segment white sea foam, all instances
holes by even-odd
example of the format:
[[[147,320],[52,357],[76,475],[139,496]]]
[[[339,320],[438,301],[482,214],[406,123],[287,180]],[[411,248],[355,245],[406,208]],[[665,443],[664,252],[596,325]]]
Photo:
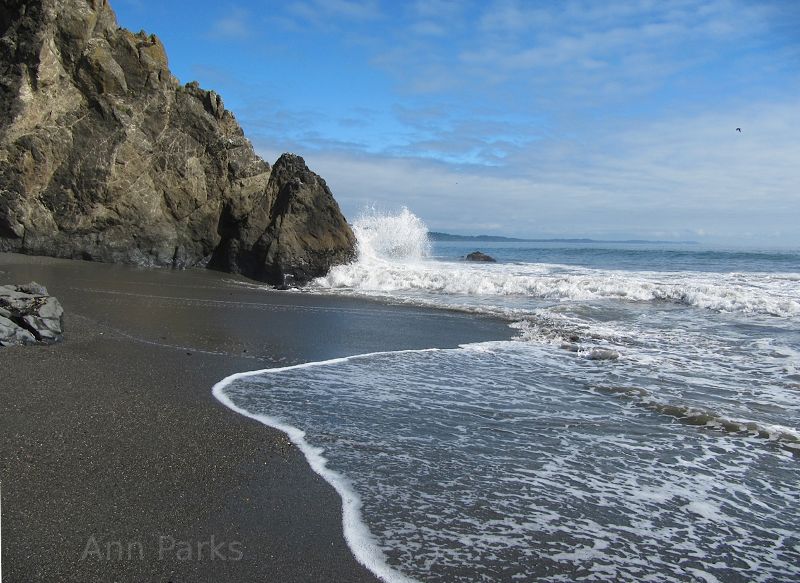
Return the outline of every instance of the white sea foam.
[[[425,260],[414,262],[395,262],[384,259],[371,259],[333,268],[328,275],[315,281],[315,286],[321,289],[349,291],[369,295],[383,295],[400,292],[420,292],[432,295],[412,298],[434,302],[438,299],[430,296],[455,296],[462,300],[466,297],[521,296],[537,300],[563,301],[620,300],[635,302],[653,302],[664,301],[722,312],[738,312],[792,318],[800,316],[800,304],[795,287],[763,274],[752,274],[747,281],[735,280],[725,274],[622,272],[583,268],[580,273],[566,274],[545,265],[527,264],[523,265],[509,264],[483,265]]]
[[[779,580],[794,571],[795,550],[762,533],[789,527],[797,504],[792,486],[798,465],[766,440],[749,435],[729,434],[666,421],[657,408],[629,407],[616,390],[606,397],[592,388],[618,378],[620,371],[588,362],[576,366],[570,356],[548,345],[516,342],[494,342],[448,350],[388,352],[279,369],[232,379],[221,400],[232,407],[267,416],[270,426],[306,429],[291,438],[311,451],[310,461],[341,493],[358,489],[364,509],[350,514],[370,526],[347,536],[360,560],[373,568],[388,563],[423,581],[511,580],[515,575],[557,581],[598,580],[639,581],[655,573],[662,581],[682,581],[690,567],[724,579],[758,571],[761,580]],[[648,401],[647,391],[631,391],[632,400]],[[680,387],[663,387],[677,399]],[[359,552],[365,539],[373,548]],[[348,476],[342,487],[340,470]],[[742,572],[741,560],[751,566]]]
[[[623,300],[630,302],[669,302],[722,312],[735,312],[793,318],[800,316],[800,303],[795,280],[786,274],[625,271],[596,269],[560,265],[529,263],[482,264],[434,260],[430,257],[425,224],[406,208],[399,215],[368,213],[353,224],[358,240],[358,258],[354,263],[334,267],[327,275],[313,282],[317,289],[361,294],[398,297],[451,308],[455,297],[463,304],[470,305],[469,297],[477,299],[471,307],[491,309],[486,300],[496,296],[496,303],[504,302],[511,296],[549,301]]]
[[[235,412],[260,422],[285,433],[304,455],[311,468],[335,489],[342,500],[342,520],[345,539],[357,561],[363,565],[386,583],[419,583],[414,579],[391,568],[387,563],[384,555],[361,517],[362,502],[360,496],[352,487],[349,478],[327,467],[328,461],[324,456],[324,449],[311,444],[306,440],[304,431],[281,421],[278,417],[250,411],[236,405],[225,392],[225,388],[235,381],[259,375],[274,374],[287,371],[346,362],[353,358],[374,356],[384,353],[373,353],[361,355],[300,364],[291,366],[242,372],[228,376],[213,386],[212,393],[222,404]]]
[[[358,243],[358,256],[360,262],[370,263],[384,261],[411,262],[417,262],[430,257],[430,243],[427,236],[427,228],[423,222],[406,208],[402,208],[399,214],[392,214],[380,213],[374,209],[365,210],[352,227]]]
[[[424,224],[407,209],[396,215],[366,214],[354,225],[360,255],[354,264],[337,267],[313,284],[317,292],[377,296],[395,301],[499,315],[513,322],[521,341],[488,342],[447,350],[386,352],[234,375],[215,385],[213,394],[231,409],[287,432],[312,466],[342,496],[345,537],[358,560],[386,581],[403,581],[407,575],[428,581],[527,580],[541,576],[550,581],[730,580],[757,573],[759,582],[796,576],[800,550],[791,518],[799,512],[795,495],[800,447],[796,321],[800,316],[796,274],[628,271],[536,263],[475,264],[432,259]],[[605,353],[618,359],[594,360]]]

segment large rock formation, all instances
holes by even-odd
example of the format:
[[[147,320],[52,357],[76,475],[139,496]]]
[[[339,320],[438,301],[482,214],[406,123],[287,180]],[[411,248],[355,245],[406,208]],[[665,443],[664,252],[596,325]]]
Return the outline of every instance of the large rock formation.
[[[300,282],[326,274],[331,265],[347,261],[353,257],[355,239],[324,180],[307,168],[302,158],[292,154],[283,154],[273,166],[265,191],[250,199],[248,208],[244,212],[225,214],[222,218],[224,235],[211,260],[210,266],[228,271],[239,272],[261,280],[286,283],[289,278]]]
[[[354,237],[324,181],[308,169],[300,156],[283,155],[273,168],[258,157],[236,121],[217,94],[190,83],[182,87],[168,69],[166,51],[157,36],[120,29],[107,0],[5,0],[0,7],[0,250],[71,258],[181,267],[205,264],[275,283],[283,283],[288,277],[300,282],[325,273],[332,264],[346,261],[353,255]]]

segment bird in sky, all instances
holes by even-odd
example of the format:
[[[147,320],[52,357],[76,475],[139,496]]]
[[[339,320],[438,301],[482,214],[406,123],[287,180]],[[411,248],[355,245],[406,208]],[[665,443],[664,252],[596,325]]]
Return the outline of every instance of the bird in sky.
[[[742,129],[741,131],[741,128],[736,128],[736,131],[740,133],[741,133]]]

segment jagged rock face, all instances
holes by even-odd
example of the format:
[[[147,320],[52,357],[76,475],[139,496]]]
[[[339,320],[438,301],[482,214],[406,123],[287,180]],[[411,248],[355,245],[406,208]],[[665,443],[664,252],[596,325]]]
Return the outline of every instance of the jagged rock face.
[[[63,310],[57,299],[48,295],[47,288],[32,282],[24,285],[8,285],[0,286],[0,346],[57,342],[62,339],[62,328]]]
[[[0,250],[73,258],[179,267],[205,264],[213,259],[211,266],[282,284],[285,274],[303,281],[352,256],[354,237],[324,181],[307,169],[301,157],[283,156],[274,171],[259,158],[219,96],[192,83],[181,86],[168,69],[165,48],[155,36],[120,29],[106,0],[5,0],[0,15]]]
[[[285,153],[273,166],[266,190],[263,194],[264,199],[271,201],[270,205],[258,204],[240,220],[231,219],[231,225],[213,257],[210,266],[224,270],[244,273],[257,279],[287,284],[324,275],[332,265],[352,260],[355,239],[324,180],[307,168],[302,157]],[[269,206],[272,213],[263,212]]]

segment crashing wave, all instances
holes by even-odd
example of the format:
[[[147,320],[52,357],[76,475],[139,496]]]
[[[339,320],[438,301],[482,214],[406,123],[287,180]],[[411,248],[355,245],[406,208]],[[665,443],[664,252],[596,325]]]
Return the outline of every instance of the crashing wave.
[[[800,300],[796,292],[796,282],[784,274],[729,274],[719,273],[619,271],[534,263],[518,264],[474,264],[452,261],[437,261],[431,257],[431,247],[424,222],[404,207],[398,214],[366,212],[355,222],[353,229],[358,241],[358,259],[353,263],[334,267],[326,277],[315,280],[314,288],[370,295],[392,296],[399,300],[415,300],[428,305],[454,307],[452,301],[440,302],[443,296],[477,299],[478,307],[493,313],[498,307],[486,304],[494,296],[502,296],[504,300],[511,296],[549,301],[621,300],[631,302],[669,302],[722,312],[735,312],[791,318],[800,316]],[[414,297],[403,297],[406,292],[414,293]]]

